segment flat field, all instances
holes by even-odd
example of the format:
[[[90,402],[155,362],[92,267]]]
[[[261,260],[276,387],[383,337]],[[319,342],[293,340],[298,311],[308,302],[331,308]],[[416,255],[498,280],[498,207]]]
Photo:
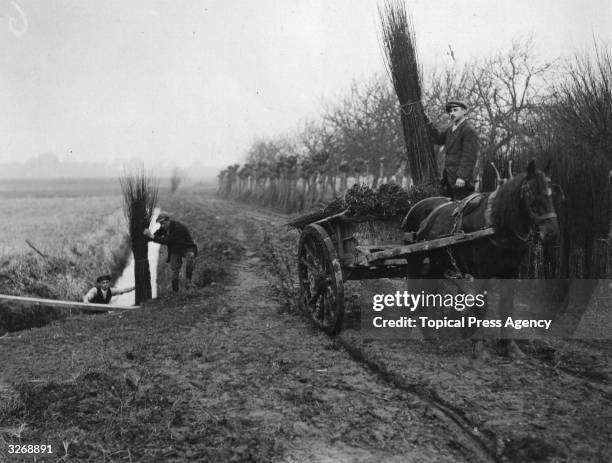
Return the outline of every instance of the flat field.
[[[104,196],[120,195],[120,187],[117,179],[111,179],[81,178],[79,179],[4,179],[0,181],[0,198],[46,197],[81,197]]]
[[[5,224],[0,230],[0,293],[15,295],[78,301],[92,284],[98,274],[107,273],[117,276],[129,254],[126,221],[123,214],[121,192],[117,181],[107,180],[30,180],[2,182],[0,194],[0,214]],[[47,322],[51,319],[63,316],[61,312],[43,308],[14,306],[11,302],[0,306],[0,331],[21,329]],[[43,256],[30,247],[26,240],[34,246]]]
[[[4,225],[0,230],[0,248],[3,258],[32,251],[25,241],[27,240],[43,253],[56,256],[61,255],[68,247],[82,245],[99,231],[101,227],[120,226],[114,233],[123,233],[125,228],[121,210],[122,205],[118,182],[110,180],[88,179],[71,180],[15,180],[3,181],[0,187],[0,217],[3,217]],[[113,216],[113,220],[109,221],[109,216]]]
[[[93,196],[91,197],[52,197],[0,199],[0,216],[4,218],[5,226],[0,229],[0,250],[3,256],[19,254],[32,251],[25,241],[27,240],[43,253],[53,255],[61,254],[67,247],[76,246],[90,235],[95,234],[101,227],[110,226],[109,216],[117,216],[112,222],[121,228],[117,230],[105,230],[114,233],[121,233],[125,231],[124,219],[122,221],[121,200],[120,196]]]

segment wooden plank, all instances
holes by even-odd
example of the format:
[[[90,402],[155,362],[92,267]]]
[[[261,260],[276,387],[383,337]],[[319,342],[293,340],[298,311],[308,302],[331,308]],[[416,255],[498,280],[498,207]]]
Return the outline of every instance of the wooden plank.
[[[8,295],[0,295],[0,300],[7,300],[21,302],[25,302],[32,304],[46,306],[51,306],[69,308],[76,308],[93,311],[131,310],[140,308],[140,306],[123,306],[91,303],[87,303],[71,301],[54,300],[50,299],[28,297]]]
[[[360,245],[356,246],[356,249],[366,254],[370,254],[374,252],[380,251],[384,251],[398,248],[398,244],[388,244],[386,245]]]
[[[420,242],[402,246],[394,246],[393,248],[364,255],[369,263],[384,259],[405,257],[411,254],[429,251],[464,243],[485,237],[494,235],[494,228],[489,228],[470,233],[454,234],[446,237],[430,240]]]
[[[377,267],[378,266],[398,266],[407,265],[409,261],[405,258],[396,258],[394,259],[386,259],[381,262],[376,262]]]

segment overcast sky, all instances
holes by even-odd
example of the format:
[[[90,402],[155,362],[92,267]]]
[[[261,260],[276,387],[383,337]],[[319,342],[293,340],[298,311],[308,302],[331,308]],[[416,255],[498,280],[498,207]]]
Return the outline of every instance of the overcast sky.
[[[16,161],[51,151],[64,160],[118,163],[125,159],[143,158],[150,164],[190,165],[195,160],[214,167],[240,161],[254,138],[294,131],[302,120],[319,116],[322,102],[341,94],[354,79],[362,79],[385,70],[378,37],[377,0],[0,0],[0,162]],[[541,58],[553,58],[592,48],[594,36],[610,42],[612,27],[612,0],[413,0],[406,2],[413,18],[420,54],[425,68],[446,63],[449,44],[459,59],[488,56],[509,48],[513,39],[532,33]]]

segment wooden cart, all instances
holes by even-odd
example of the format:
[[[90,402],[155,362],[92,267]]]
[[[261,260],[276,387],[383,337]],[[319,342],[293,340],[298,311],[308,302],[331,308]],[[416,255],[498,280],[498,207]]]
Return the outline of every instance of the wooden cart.
[[[424,261],[432,252],[494,235],[493,229],[489,228],[470,233],[458,233],[426,241],[414,242],[415,233],[406,234],[401,231],[399,221],[383,217],[371,216],[349,217],[345,211],[299,227],[301,231],[298,254],[298,274],[303,304],[308,308],[312,318],[321,329],[329,334],[335,334],[341,329],[344,312],[344,281],[353,280],[401,277],[406,278],[418,272]],[[388,235],[377,243],[376,233],[369,234],[360,231],[364,224],[368,224],[372,230],[381,230]]]

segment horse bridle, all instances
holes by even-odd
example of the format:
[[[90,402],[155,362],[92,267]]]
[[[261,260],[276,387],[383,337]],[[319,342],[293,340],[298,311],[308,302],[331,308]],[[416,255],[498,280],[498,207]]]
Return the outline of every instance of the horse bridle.
[[[535,234],[535,227],[546,220],[554,219],[558,217],[555,211],[542,214],[537,214],[532,210],[531,205],[535,199],[535,196],[529,184],[523,180],[520,189],[520,198],[524,203],[531,221],[531,225],[529,231],[523,235],[516,230],[512,230],[512,233],[519,242],[525,244],[529,242]],[[492,243],[496,246],[502,248],[506,248],[510,245],[504,244],[504,240],[495,239],[491,238]]]
[[[537,225],[547,220],[554,219],[558,217],[556,212],[548,212],[544,214],[537,214],[532,210],[531,205],[535,199],[535,196],[529,184],[524,182],[521,186],[521,199],[525,201],[526,208],[529,216],[533,223]],[[547,197],[551,195],[550,193],[547,193]],[[549,189],[548,185],[546,189]]]

